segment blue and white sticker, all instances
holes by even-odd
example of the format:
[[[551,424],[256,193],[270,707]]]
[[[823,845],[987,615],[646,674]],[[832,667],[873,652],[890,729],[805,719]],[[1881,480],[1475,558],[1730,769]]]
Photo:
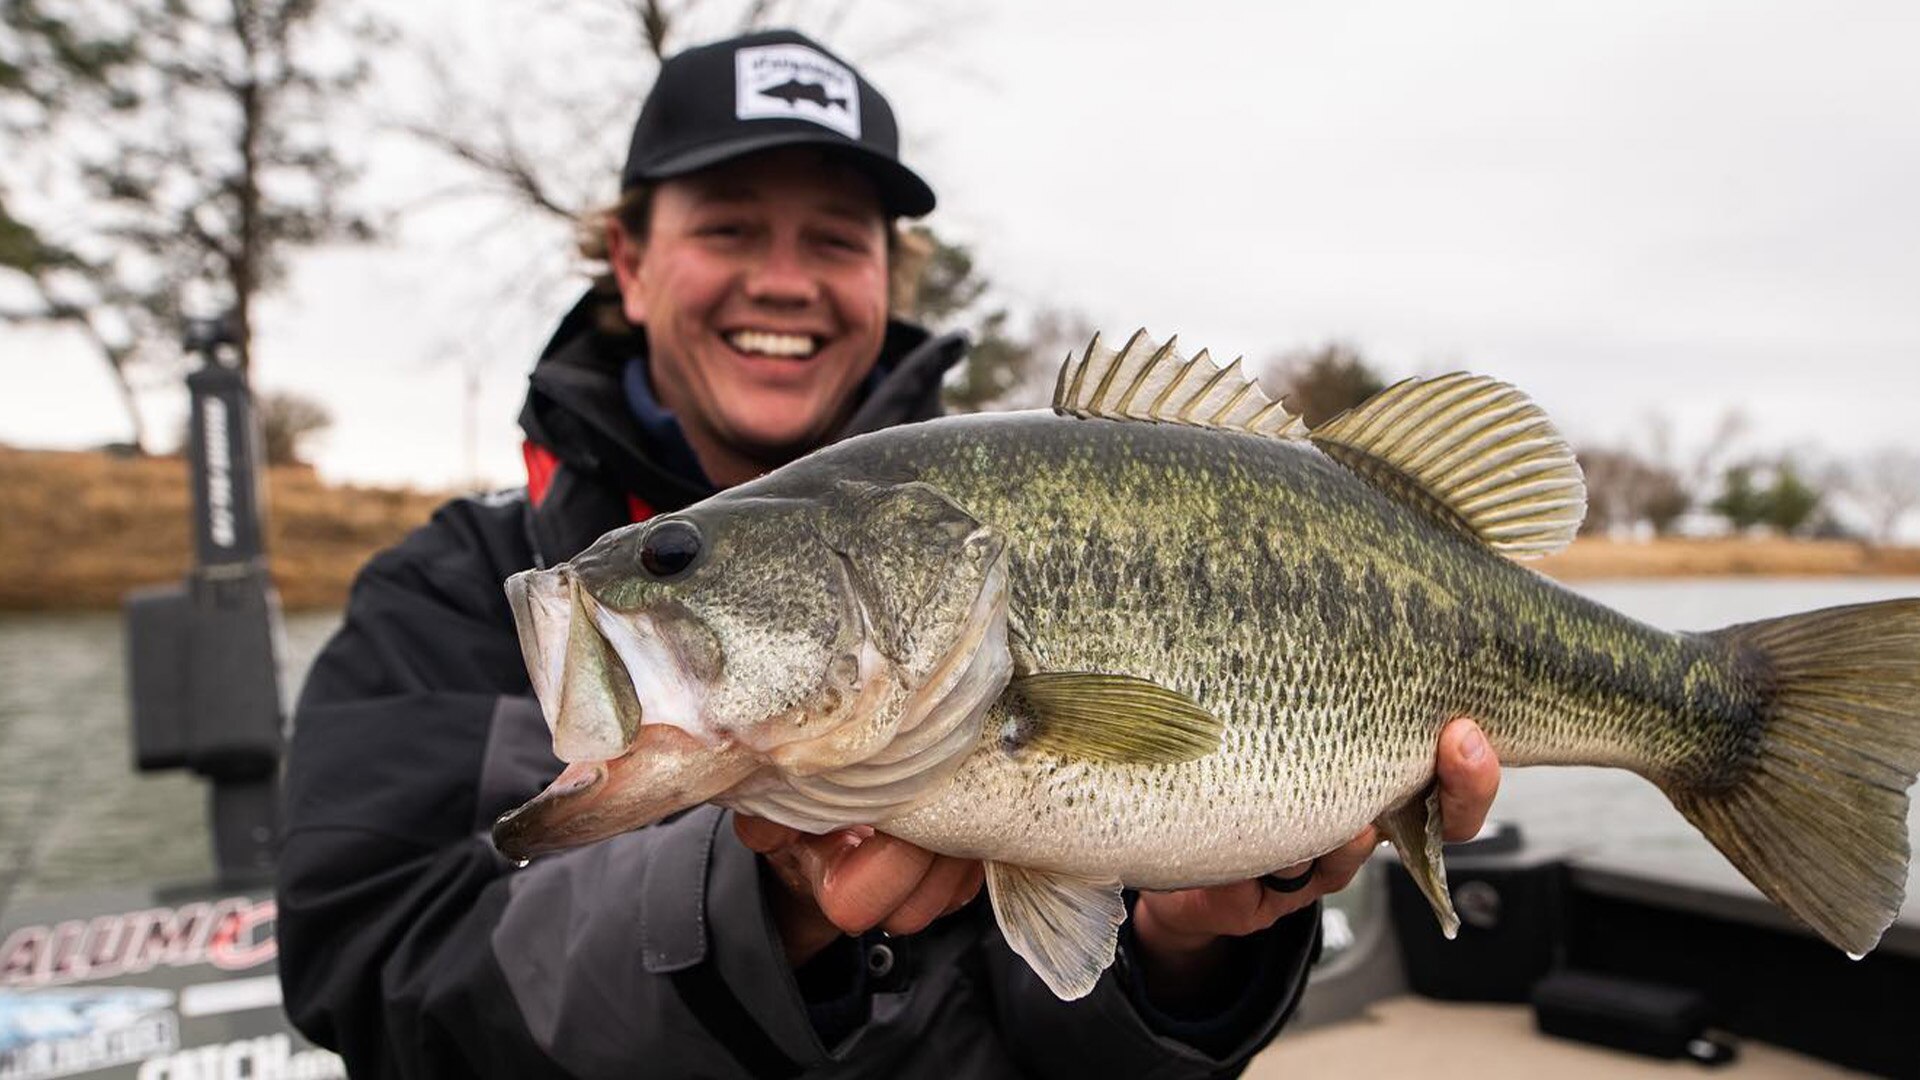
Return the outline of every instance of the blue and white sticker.
[[[742,48],[736,52],[736,116],[741,119],[795,118],[817,123],[858,141],[861,136],[860,104],[857,80],[849,68],[811,48],[795,43]]]
[[[178,1020],[168,1009],[174,999],[172,993],[162,989],[112,986],[93,988],[59,988],[32,990],[0,990],[0,1078],[7,1080],[46,1080],[138,1062],[153,1055],[173,1052],[179,1045]]]

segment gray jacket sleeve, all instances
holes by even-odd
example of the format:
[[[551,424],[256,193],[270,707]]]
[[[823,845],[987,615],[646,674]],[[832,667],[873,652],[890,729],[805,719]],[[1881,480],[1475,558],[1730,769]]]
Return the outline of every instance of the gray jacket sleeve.
[[[745,1076],[790,1075],[826,1059],[776,931],[766,915],[755,856],[735,839],[720,810],[705,806],[663,826],[629,834],[530,866],[509,882],[507,904],[491,935],[491,947],[535,1042],[580,1078],[632,1076],[637,1063],[651,1063],[668,1075]]]

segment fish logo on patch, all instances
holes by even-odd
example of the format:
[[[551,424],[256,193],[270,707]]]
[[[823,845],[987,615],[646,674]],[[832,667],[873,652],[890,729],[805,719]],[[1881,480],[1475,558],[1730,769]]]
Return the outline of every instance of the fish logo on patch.
[[[861,136],[858,82],[849,68],[809,47],[797,43],[742,48],[736,54],[736,115],[738,119],[793,118],[814,122],[858,141]]]

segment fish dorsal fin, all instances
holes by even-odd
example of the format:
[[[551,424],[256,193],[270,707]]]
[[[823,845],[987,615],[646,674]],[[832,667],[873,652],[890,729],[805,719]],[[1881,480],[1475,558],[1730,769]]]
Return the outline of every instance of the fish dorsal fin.
[[[1308,436],[1319,448],[1380,487],[1511,557],[1524,558],[1556,552],[1572,540],[1585,514],[1586,498],[1583,476],[1570,447],[1539,408],[1513,386],[1482,376],[1457,373],[1430,379],[1407,379],[1311,430]]]
[[[1222,369],[1204,349],[1189,360],[1176,352],[1177,336],[1161,344],[1152,341],[1142,328],[1117,352],[1103,346],[1097,333],[1078,358],[1070,354],[1063,363],[1057,379],[1052,408],[1059,414],[1078,417],[1145,421],[1207,427],[1274,437],[1298,437],[1298,417],[1266,394],[1257,382],[1243,372],[1239,358]]]

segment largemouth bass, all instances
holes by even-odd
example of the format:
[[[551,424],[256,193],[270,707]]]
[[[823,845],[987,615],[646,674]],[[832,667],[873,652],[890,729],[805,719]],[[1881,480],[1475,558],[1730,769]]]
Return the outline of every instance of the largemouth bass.
[[[1653,629],[1570,592],[1513,560],[1564,546],[1584,514],[1584,486],[1570,450],[1536,407],[1507,385],[1467,374],[1408,381],[1310,431],[1238,371],[1136,336],[1119,352],[1093,345],[1063,366],[1052,411],[947,418],[849,439],[685,510],[612,532],[566,565],[518,574],[507,583],[529,671],[565,769],[549,789],[496,824],[496,844],[516,859],[608,837],[707,800],[811,832],[867,824],[943,854],[980,859],[1003,936],[1061,998],[1084,996],[1113,958],[1124,888],[1173,889],[1246,879],[1321,855],[1378,822],[1452,935],[1432,776],[1437,733],[1454,716],[1476,717],[1505,765],[1577,764],[1625,767],[1651,780],[1763,892],[1851,955],[1871,950],[1901,905],[1908,857],[1907,791],[1920,767],[1920,599],[1847,607],[1688,635]]]

